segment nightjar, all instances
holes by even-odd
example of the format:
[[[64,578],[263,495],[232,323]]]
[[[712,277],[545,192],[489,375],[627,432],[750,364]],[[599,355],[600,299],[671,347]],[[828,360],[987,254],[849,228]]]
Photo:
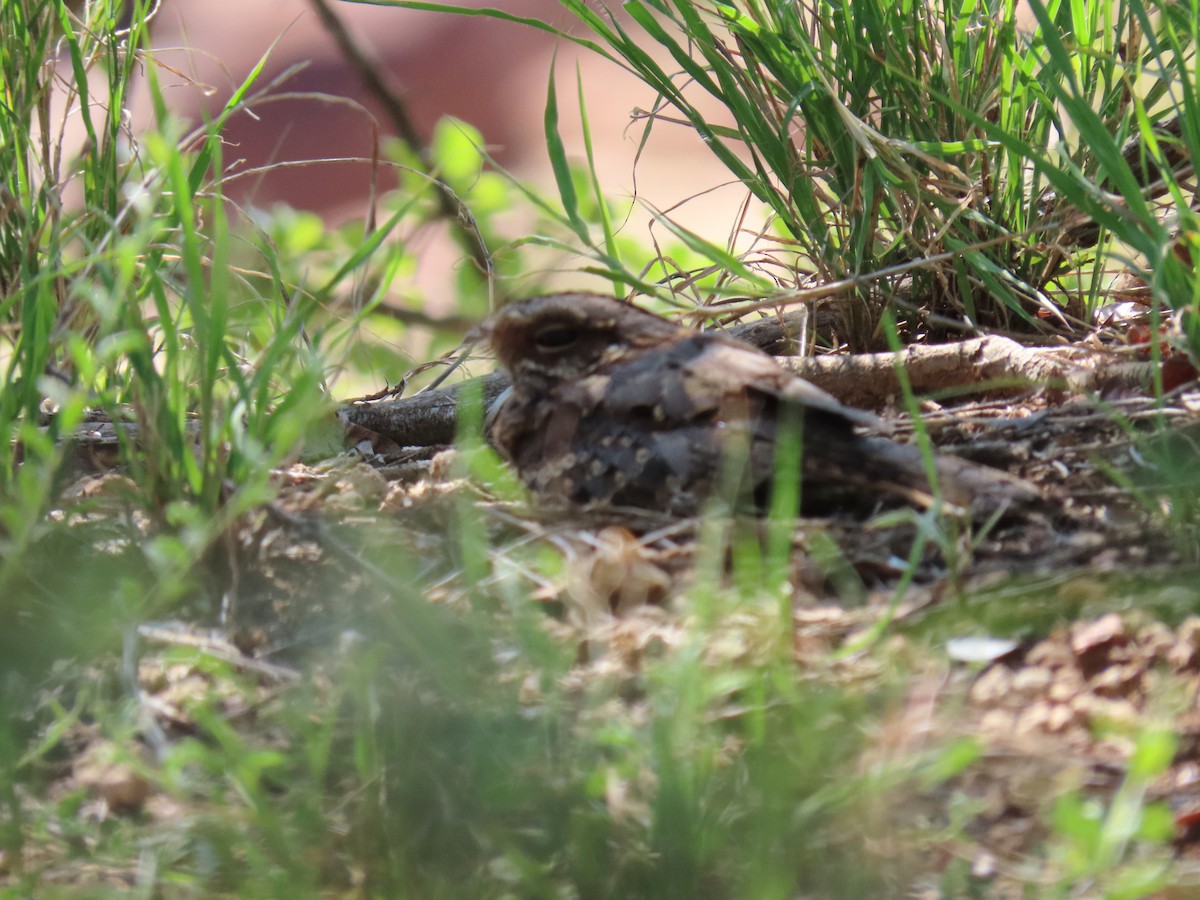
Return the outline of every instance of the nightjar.
[[[886,496],[927,503],[932,496],[923,456],[916,447],[858,433],[856,427],[878,423],[871,414],[845,407],[825,392],[777,365],[769,355],[716,332],[699,332],[607,297],[583,293],[560,293],[514,303],[494,314],[484,331],[513,384],[488,414],[488,437],[542,503],[587,508],[633,507],[681,515],[694,514],[717,490],[732,491],[739,504],[765,510],[776,469],[775,450],[783,427],[799,428],[801,452],[792,465],[800,466],[804,510],[823,511]],[[940,496],[959,507],[990,509],[1030,493],[1025,484],[1002,473],[940,454],[933,461]]]

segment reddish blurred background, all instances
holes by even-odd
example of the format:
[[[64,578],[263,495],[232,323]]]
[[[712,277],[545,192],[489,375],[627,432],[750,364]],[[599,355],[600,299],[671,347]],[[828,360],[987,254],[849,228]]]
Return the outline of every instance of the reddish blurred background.
[[[548,189],[553,185],[541,122],[552,63],[556,67],[562,132],[570,155],[584,158],[576,100],[575,67],[581,72],[602,186],[614,198],[633,196],[635,155],[643,127],[629,119],[635,108],[650,109],[655,94],[619,67],[567,41],[531,28],[483,18],[330,1],[332,9],[401,93],[418,131],[427,138],[438,118],[451,114],[479,128],[498,163]],[[299,62],[308,64],[278,88],[278,92],[311,92],[355,99],[374,115],[385,133],[391,133],[390,122],[306,0],[163,0],[153,31],[159,59],[187,76],[186,80],[160,70],[172,109],[192,122],[219,111],[231,91],[269,49],[269,61],[260,85]],[[255,108],[259,120],[240,114],[227,127],[226,163],[241,159],[243,169],[276,162],[371,155],[371,118],[348,105],[311,99],[281,100]],[[714,241],[726,240],[745,191],[735,184],[714,193],[701,193],[729,181],[729,176],[687,127],[659,123],[636,168],[638,196],[663,210],[699,194],[677,212],[679,220]],[[370,181],[367,164],[321,164],[282,168],[234,182],[229,191],[238,201],[268,208],[279,201],[321,214],[334,223],[363,215]],[[521,16],[539,16],[564,29],[581,28],[551,0],[494,0],[487,4]],[[634,237],[644,241],[649,217],[639,213],[625,227]],[[149,113],[144,97],[134,107],[135,122]],[[484,6],[480,0],[470,0],[461,6]]]

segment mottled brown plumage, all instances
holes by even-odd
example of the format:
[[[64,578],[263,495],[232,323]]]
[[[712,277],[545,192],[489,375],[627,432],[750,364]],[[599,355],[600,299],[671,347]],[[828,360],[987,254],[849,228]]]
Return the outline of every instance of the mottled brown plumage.
[[[490,415],[489,437],[541,501],[575,507],[632,507],[691,515],[721,486],[736,483],[743,498],[763,507],[775,469],[774,451],[782,421],[795,422],[803,436],[803,494],[806,508],[826,507],[853,486],[860,500],[882,491],[920,501],[930,493],[922,455],[912,446],[857,434],[854,426],[877,422],[872,415],[845,407],[829,395],[777,365],[769,355],[717,333],[699,332],[603,296],[568,292],[531,299],[505,307],[488,322],[487,335],[513,385]],[[1013,478],[943,455],[935,463],[942,497],[964,507],[986,496],[989,508],[1027,490]]]

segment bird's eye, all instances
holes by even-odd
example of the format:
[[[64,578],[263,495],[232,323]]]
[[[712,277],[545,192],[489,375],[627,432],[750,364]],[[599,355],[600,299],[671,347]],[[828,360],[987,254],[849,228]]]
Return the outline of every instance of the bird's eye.
[[[576,343],[580,335],[578,329],[567,326],[550,326],[539,331],[534,337],[534,341],[540,349],[550,351],[557,351],[565,349]]]

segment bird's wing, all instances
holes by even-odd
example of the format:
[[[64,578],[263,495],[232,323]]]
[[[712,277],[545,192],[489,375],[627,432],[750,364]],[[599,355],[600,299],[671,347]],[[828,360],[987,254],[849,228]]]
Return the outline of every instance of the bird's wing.
[[[625,414],[648,410],[665,429],[704,418],[731,418],[756,416],[779,401],[866,427],[879,424],[872,414],[844,406],[828,393],[780,367],[768,354],[718,334],[699,333],[615,367],[605,398],[606,405]]]

